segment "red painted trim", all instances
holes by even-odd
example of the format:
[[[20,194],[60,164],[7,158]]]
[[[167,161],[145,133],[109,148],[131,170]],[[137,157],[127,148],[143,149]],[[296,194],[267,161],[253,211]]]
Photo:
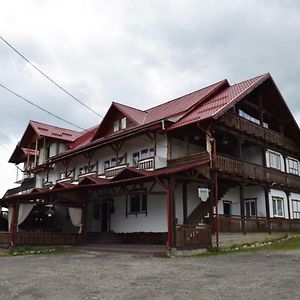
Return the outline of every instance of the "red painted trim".
[[[171,214],[170,210],[171,200],[171,193],[170,186],[168,186],[167,191],[167,220],[168,234],[168,238],[167,242],[168,246],[168,248],[170,251],[172,247],[172,243],[171,226]]]
[[[214,176],[215,184],[215,199],[216,215],[216,222],[215,226],[216,238],[216,244],[218,248],[219,246],[219,222],[218,205],[218,176],[216,172]]]

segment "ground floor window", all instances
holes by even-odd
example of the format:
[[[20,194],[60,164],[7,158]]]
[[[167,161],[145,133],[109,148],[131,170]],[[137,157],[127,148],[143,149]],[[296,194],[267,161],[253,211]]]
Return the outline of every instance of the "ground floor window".
[[[273,209],[273,213],[274,217],[284,217],[284,199],[280,197],[272,197]]]
[[[231,210],[232,203],[229,201],[223,201],[223,214],[226,216],[230,216],[231,214],[232,208]]]
[[[245,207],[245,216],[248,217],[255,217],[257,214],[257,200],[256,198],[254,199],[245,199],[244,203]]]
[[[130,196],[128,205],[127,206],[127,214],[136,214],[143,213],[147,214],[147,196],[143,194],[136,194]]]
[[[300,219],[300,200],[297,200],[293,199],[292,202],[293,214],[293,218],[296,219]]]

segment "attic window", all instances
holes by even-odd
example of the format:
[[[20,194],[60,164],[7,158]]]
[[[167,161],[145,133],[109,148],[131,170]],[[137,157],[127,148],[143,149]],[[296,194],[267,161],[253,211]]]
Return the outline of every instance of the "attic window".
[[[125,129],[126,127],[126,117],[122,117],[124,118],[121,118],[121,129]]]
[[[121,117],[123,118],[114,121],[113,131],[115,132],[121,130],[125,129],[127,124],[127,120],[126,117]]]
[[[115,132],[119,130],[119,120],[115,120],[114,122],[113,131]]]

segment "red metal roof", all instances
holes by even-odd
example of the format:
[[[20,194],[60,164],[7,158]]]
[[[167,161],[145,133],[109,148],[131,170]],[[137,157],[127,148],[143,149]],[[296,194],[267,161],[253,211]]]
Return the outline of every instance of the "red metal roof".
[[[163,119],[183,113],[187,111],[192,107],[205,99],[214,92],[223,86],[228,84],[227,80],[223,80],[213,84],[209,86],[193,92],[178,98],[174,99],[170,101],[146,110],[147,116],[144,123],[146,123],[161,119]]]
[[[255,88],[270,77],[269,73],[259,76],[228,87],[217,93],[203,103],[198,106],[193,110],[177,122],[169,127],[168,130],[180,127],[197,122],[202,121],[209,118],[217,118],[254,89]]]
[[[137,124],[140,125],[144,123],[147,113],[144,111],[119,103],[113,102],[113,105],[117,108],[123,113],[131,119]]]
[[[34,121],[31,120],[29,124],[30,124],[38,135],[52,138],[59,139],[66,141],[73,141],[78,137],[82,134],[81,133],[76,131],[51,125],[46,124]]]
[[[76,147],[85,145],[86,144],[90,143],[93,137],[97,130],[99,125],[97,125],[91,128],[86,131],[83,132],[80,136],[76,138],[76,140],[70,143],[69,146],[70,149],[76,148]]]

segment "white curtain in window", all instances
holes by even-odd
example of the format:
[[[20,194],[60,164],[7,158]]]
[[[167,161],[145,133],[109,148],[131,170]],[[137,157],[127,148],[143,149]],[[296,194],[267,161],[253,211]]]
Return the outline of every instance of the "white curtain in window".
[[[19,205],[19,209],[17,225],[19,225],[25,221],[28,216],[35,205],[35,204],[30,203],[28,204],[21,204]]]
[[[13,213],[13,209],[14,209],[13,207],[9,207],[8,214],[8,229],[10,233],[12,223]]]
[[[82,208],[70,207],[68,208],[70,217],[72,223],[75,227],[79,227],[79,233],[81,233],[82,227]]]

